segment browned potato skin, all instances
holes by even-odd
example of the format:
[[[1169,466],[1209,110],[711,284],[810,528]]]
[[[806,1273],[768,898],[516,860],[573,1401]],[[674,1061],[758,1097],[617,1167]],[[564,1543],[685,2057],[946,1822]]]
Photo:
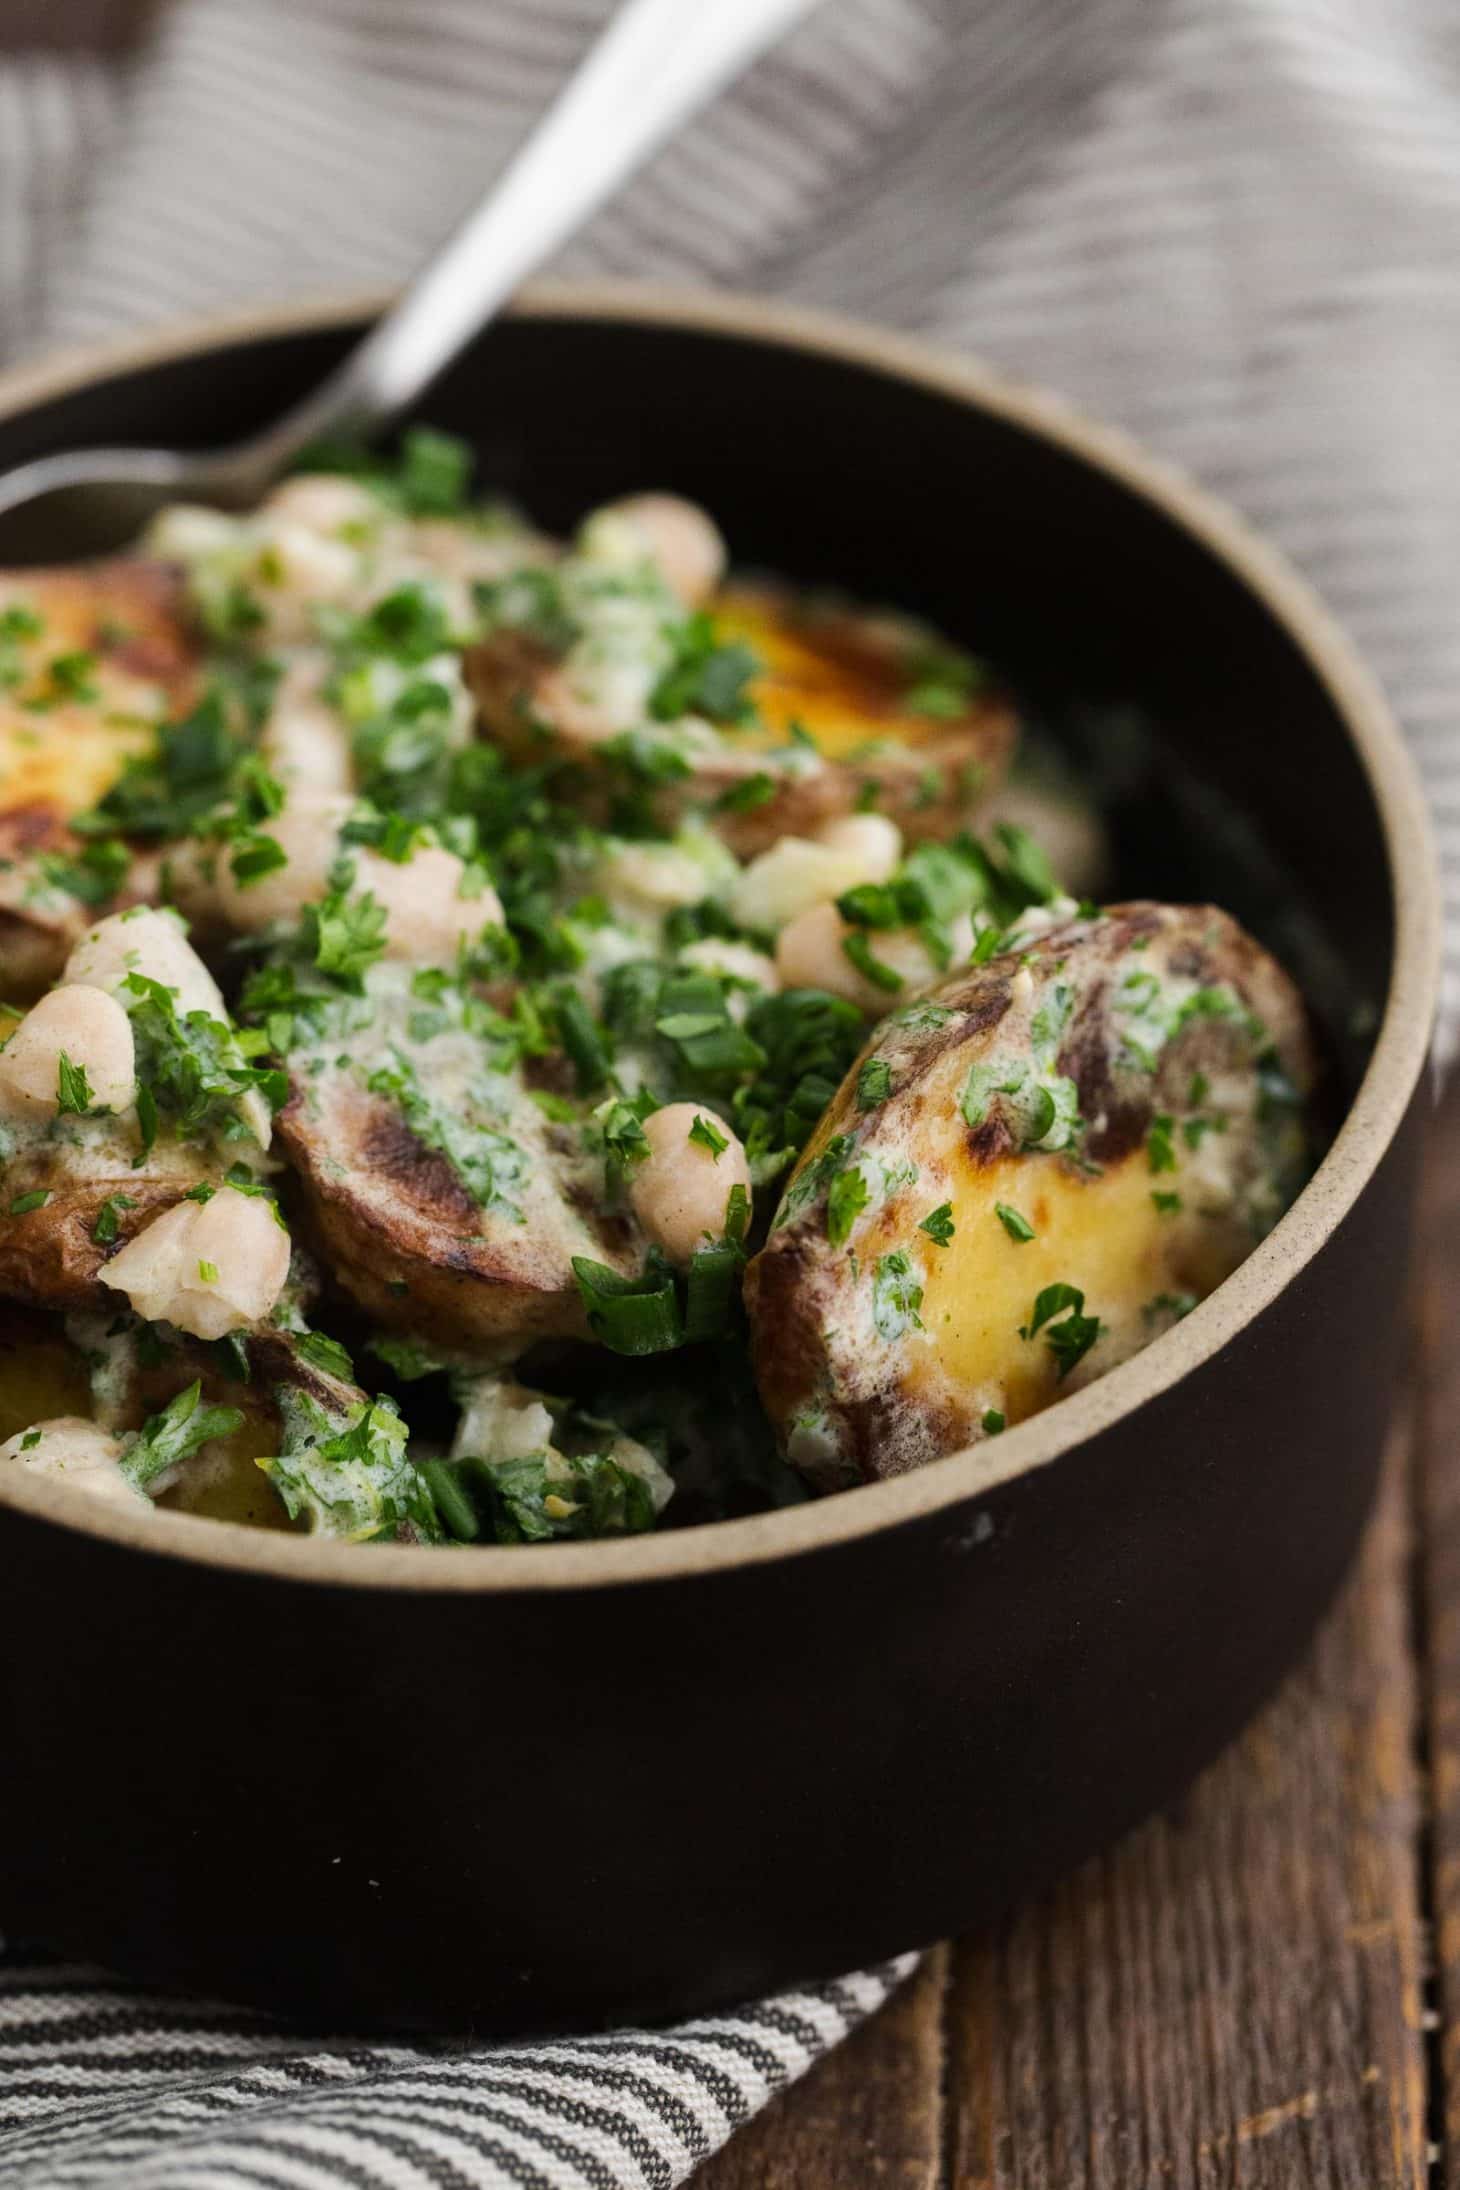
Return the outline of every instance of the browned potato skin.
[[[125,1155],[101,1161],[83,1177],[71,1178],[57,1172],[43,1147],[3,1166],[6,1204],[42,1187],[51,1198],[40,1208],[0,1218],[0,1297],[47,1309],[68,1311],[106,1304],[125,1305],[99,1283],[101,1271],[122,1246],[156,1216],[176,1204],[209,1169],[197,1151],[158,1145],[145,1172],[132,1171]],[[127,1195],[136,1206],[118,1212],[116,1241],[103,1247],[92,1236],[103,1203],[112,1195]]]
[[[384,1325],[461,1349],[527,1344],[541,1337],[588,1337],[587,1321],[569,1258],[583,1252],[628,1275],[642,1262],[643,1240],[629,1215],[582,1203],[576,1212],[591,1229],[592,1238],[567,1241],[535,1225],[509,1223],[478,1206],[445,1158],[419,1141],[387,1098],[370,1093],[344,1074],[325,1074],[294,1095],[276,1119],[276,1130],[302,1184],[322,1261],[363,1308]],[[550,1163],[554,1128],[545,1131]]]
[[[834,1135],[849,1136],[855,1153],[895,1138],[921,1163],[914,1220],[978,1178],[1022,1165],[1012,1201],[1039,1214],[1037,1178],[1082,1192],[1086,1173],[1066,1156],[1021,1150],[1002,1107],[974,1128],[947,1107],[951,1066],[960,1084],[970,1066],[998,1052],[1001,1029],[1014,1012],[1019,969],[1054,972],[1075,986],[1077,1002],[1057,1055],[1056,1070],[1077,1084],[1080,1115],[1091,1122],[1077,1152],[1110,1180],[1127,1176],[1140,1195],[1171,1181],[1147,1178],[1146,1138],[1156,1112],[1181,1113],[1193,1074],[1232,1065],[1235,1030],[1219,1018],[1196,1018],[1165,1047],[1152,1077],[1115,1074],[1110,1000],[1114,971],[1143,938],[1153,961],[1204,986],[1227,983],[1264,1023],[1289,1078],[1302,1097],[1310,1096],[1317,1071],[1302,997],[1279,966],[1227,915],[1213,908],[1133,903],[1112,907],[1095,922],[1071,921],[1021,950],[969,971],[930,996],[956,1016],[936,1030],[881,1027],[852,1068],[798,1165],[799,1172]],[[854,1283],[847,1253],[828,1247],[824,1187],[788,1222],[775,1229],[745,1274],[753,1366],[766,1410],[782,1439],[800,1409],[829,1402],[840,1451],[823,1462],[797,1462],[823,1490],[893,1475],[978,1441],[982,1411],[945,1379],[931,1378],[915,1393],[843,1330]],[[1202,1296],[1230,1272],[1255,1243],[1250,1229],[1219,1220],[1174,1280]],[[869,1114],[858,1110],[855,1085],[862,1061],[874,1053],[892,1065],[893,1094]],[[906,1242],[906,1232],[878,1238],[875,1218],[857,1244],[864,1259]],[[988,1252],[1032,1252],[1007,1246],[991,1224]],[[1060,1394],[1052,1382],[1030,1411]],[[936,1274],[938,1249],[930,1248],[923,1262]],[[1074,1385],[1102,1372],[1091,1363]],[[1056,1273],[1079,1283],[1078,1268]]]
[[[658,826],[673,831],[692,812],[709,806],[712,827],[741,859],[753,857],[785,835],[805,836],[870,801],[912,840],[949,836],[968,824],[980,801],[1003,777],[1017,742],[1018,720],[1006,696],[978,694],[959,717],[937,721],[910,713],[902,703],[904,648],[870,615],[839,607],[806,606],[789,590],[767,586],[728,588],[715,605],[726,639],[745,638],[767,665],[749,689],[767,728],[763,738],[748,732],[723,759],[698,763],[687,777],[654,788],[649,801]],[[487,734],[521,765],[537,764],[554,755],[581,763],[587,779],[581,804],[590,818],[604,819],[623,783],[605,772],[600,750],[575,733],[551,697],[557,656],[521,633],[503,632],[470,651],[465,668]],[[807,730],[829,763],[814,776],[787,775],[769,799],[745,812],[713,811],[717,801],[754,776],[776,772],[767,748],[785,747],[793,721]],[[856,748],[884,738],[887,750],[856,759]],[[603,790],[595,797],[594,773],[604,774]]]
[[[161,687],[165,715],[179,714],[193,704],[199,687],[201,655],[189,625],[182,574],[160,563],[121,560],[70,568],[0,573],[0,609],[24,604],[43,620],[44,633],[21,647],[24,680],[0,697],[0,997],[29,1002],[57,979],[70,949],[88,924],[113,906],[88,906],[55,889],[34,897],[37,862],[45,854],[78,852],[82,846],[66,826],[76,811],[94,804],[131,755],[147,748],[146,727],[121,721],[135,711],[139,685]],[[59,654],[85,652],[94,655],[96,699],[55,704],[38,713],[24,704],[45,692],[45,662]]]

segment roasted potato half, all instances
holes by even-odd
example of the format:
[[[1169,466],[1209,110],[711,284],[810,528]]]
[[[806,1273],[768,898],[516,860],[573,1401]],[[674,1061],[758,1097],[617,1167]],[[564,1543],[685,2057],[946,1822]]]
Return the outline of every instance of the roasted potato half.
[[[768,583],[727,587],[709,606],[706,639],[747,672],[736,686],[734,707],[707,719],[709,685],[685,673],[683,714],[662,713],[665,684],[624,660],[625,638],[613,633],[613,653],[523,628],[501,628],[468,655],[468,675],[487,734],[523,763],[569,757],[586,772],[585,810],[604,815],[630,784],[660,827],[671,831],[702,809],[737,855],[750,858],[787,834],[805,836],[842,815],[871,808],[891,816],[909,838],[945,836],[968,824],[984,795],[1001,780],[1016,743],[1017,721],[1007,697],[985,688],[978,667],[909,620],[816,599]],[[656,628],[646,626],[644,648],[658,644]]]
[[[885,1020],[852,1070],[791,1178],[766,1244],[746,1273],[756,1381],[789,1459],[822,1488],[898,1474],[1020,1421],[1134,1353],[1216,1287],[1276,1221],[1306,1174],[1314,1053],[1300,996],[1281,969],[1229,916],[1212,908],[1133,903],[1058,925],[1021,943]]]
[[[629,1212],[603,1203],[602,1166],[585,1160],[578,1129],[552,1122],[513,1073],[484,1088],[478,1051],[448,1035],[426,1046],[409,1089],[382,1088],[368,1061],[333,1055],[308,1074],[291,1067],[292,1097],[275,1122],[279,1139],[297,1170],[321,1257],[338,1282],[379,1322],[452,1348],[510,1356],[539,1337],[589,1335],[571,1258],[584,1255],[628,1275],[643,1263],[645,1239]]]
[[[159,1140],[140,1165],[135,1120],[97,1121],[80,1146],[61,1140],[42,1142],[0,1163],[5,1200],[0,1207],[0,1297],[55,1310],[83,1309],[107,1298],[99,1280],[109,1260],[158,1215],[175,1205],[211,1168],[195,1148],[175,1140]],[[102,1242],[96,1237],[104,1208],[111,1211]]]

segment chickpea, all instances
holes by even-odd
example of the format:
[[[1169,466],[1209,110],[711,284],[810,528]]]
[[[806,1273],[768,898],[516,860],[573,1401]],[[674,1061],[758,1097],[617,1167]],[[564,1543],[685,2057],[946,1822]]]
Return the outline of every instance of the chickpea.
[[[271,711],[260,736],[260,753],[269,769],[282,783],[301,794],[347,793],[353,788],[354,772],[350,738],[345,724],[320,693],[320,664],[306,656],[291,664],[280,681]]]
[[[258,1322],[272,1309],[288,1277],[291,1243],[269,1200],[222,1186],[206,1203],[184,1201],[153,1220],[111,1259],[100,1272],[102,1283],[125,1294],[144,1321],[167,1321],[198,1338],[213,1340]]]
[[[894,824],[879,815],[845,816],[826,825],[815,839],[786,836],[743,867],[730,893],[730,912],[741,926],[778,931],[816,905],[833,899],[856,886],[888,880],[901,857],[901,837]]]
[[[53,1117],[59,1110],[61,1058],[84,1071],[93,1108],[116,1112],[130,1108],[135,1092],[135,1053],[131,1024],[122,1006],[107,992],[91,985],[73,984],[53,989],[28,1012],[0,1054],[0,1095],[12,1109]]]
[[[585,552],[609,562],[650,561],[657,566],[667,585],[689,609],[701,605],[722,582],[728,558],[723,538],[705,512],[687,500],[665,493],[644,493],[613,502],[592,515],[584,529],[582,542]]]
[[[730,1190],[737,1184],[750,1193],[750,1170],[744,1147],[736,1135],[716,1117],[693,1103],[679,1102],[657,1109],[643,1123],[650,1151],[633,1172],[629,1197],[635,1214],[652,1241],[678,1266],[686,1266],[698,1248],[723,1236]],[[728,1144],[717,1154],[702,1141],[688,1137],[701,1116]]]
[[[371,850],[362,851],[356,858],[356,890],[369,892],[386,911],[385,956],[400,963],[447,965],[454,962],[461,941],[475,939],[486,926],[500,927],[505,920],[501,901],[489,884],[472,897],[461,896],[460,885],[467,870],[460,858],[440,847],[423,845],[405,862],[394,862]]]
[[[348,526],[377,527],[385,515],[384,505],[370,489],[352,479],[328,473],[300,473],[286,479],[269,495],[262,508],[267,517],[320,534],[336,534]]]
[[[149,1504],[144,1494],[138,1491],[120,1470],[121,1443],[97,1423],[72,1415],[44,1420],[0,1444],[0,1464],[13,1463],[37,1473],[56,1476],[92,1496],[135,1509]]]
[[[188,940],[182,923],[173,913],[154,907],[139,907],[105,918],[87,931],[70,955],[62,977],[65,983],[88,984],[117,994],[130,974],[138,973],[174,991],[178,1012],[202,1011],[226,1023],[227,1015],[220,989]]]
[[[280,845],[286,861],[248,884],[240,884],[232,875],[225,849],[218,854],[214,887],[220,911],[234,928],[254,934],[279,922],[295,921],[305,905],[321,900],[328,890],[330,872],[340,852],[339,834],[355,803],[348,794],[300,794],[265,825],[265,833]]]

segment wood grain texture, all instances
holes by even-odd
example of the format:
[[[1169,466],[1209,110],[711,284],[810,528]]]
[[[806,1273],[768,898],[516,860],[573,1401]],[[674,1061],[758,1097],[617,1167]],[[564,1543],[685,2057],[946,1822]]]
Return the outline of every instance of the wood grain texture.
[[[693,2177],[693,2190],[825,2190],[834,2183],[862,2190],[938,2190],[942,2148],[942,2015],[949,1953],[940,1948],[926,1957],[915,1975],[878,2014],[751,2123]]]
[[[1419,1542],[1418,1582],[1431,1814],[1429,1885],[1433,1927],[1438,2024],[1432,2113],[1442,2142],[1442,2166],[1436,2178],[1448,2190],[1460,2190],[1460,1351],[1456,1339],[1457,1302],[1460,1298],[1460,1082],[1456,1079],[1434,1124],[1420,1210],[1420,1357],[1416,1489]]]
[[[1411,1762],[1415,1686],[1408,1627],[1405,1451],[1397,1445],[1355,1578],[1304,1666],[1239,1744],[1203,1777],[1179,1814],[1153,1822],[990,1938],[965,1944],[956,1955],[949,2002],[947,2181],[951,2190],[1212,2190],[1234,2184],[1245,2190],[1412,2190],[1425,2181],[1425,2097],[1416,1787]]]

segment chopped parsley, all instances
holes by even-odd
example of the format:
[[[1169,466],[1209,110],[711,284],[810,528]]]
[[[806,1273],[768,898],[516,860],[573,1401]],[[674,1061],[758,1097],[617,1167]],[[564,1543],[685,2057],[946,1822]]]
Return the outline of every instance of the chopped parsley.
[[[717,724],[739,725],[755,716],[747,695],[747,688],[762,666],[752,649],[738,642],[722,643],[717,637],[712,616],[700,611],[667,632],[673,655],[650,695],[649,712],[656,721],[671,722],[693,712]]]
[[[946,1246],[956,1234],[951,1202],[944,1202],[932,1211],[920,1222],[919,1227],[938,1246]]]
[[[891,1065],[886,1058],[872,1057],[865,1062],[859,1072],[856,1087],[857,1108],[864,1111],[872,1109],[888,1099],[892,1091],[892,1076]]]
[[[1153,1116],[1146,1138],[1147,1167],[1152,1174],[1173,1171],[1178,1167],[1174,1139],[1174,1121],[1170,1114],[1162,1113]]]
[[[826,1226],[828,1240],[835,1247],[846,1245],[858,1217],[868,1205],[870,1192],[865,1173],[859,1165],[853,1164],[842,1170],[831,1180],[827,1193]]]
[[[193,1455],[202,1445],[214,1439],[230,1436],[243,1425],[243,1413],[231,1407],[201,1407],[201,1379],[177,1395],[163,1410],[151,1416],[128,1441],[119,1461],[120,1468],[138,1491],[145,1491],[157,1478]]]
[[[688,1131],[687,1137],[690,1142],[705,1147],[716,1163],[729,1145],[728,1137],[702,1114],[697,1113]]]
[[[137,1204],[134,1198],[122,1193],[115,1193],[107,1197],[100,1206],[92,1228],[92,1238],[95,1243],[105,1246],[114,1245],[119,1235],[119,1213],[123,1210],[135,1208]]]
[[[1084,1314],[1084,1294],[1080,1289],[1064,1282],[1057,1282],[1041,1290],[1036,1299],[1029,1323],[1020,1327],[1019,1336],[1028,1341],[1044,1330],[1047,1344],[1057,1363],[1059,1380],[1063,1380],[1098,1340],[1103,1330],[1099,1318]]]
[[[57,1110],[61,1115],[87,1116],[93,1107],[94,1096],[84,1067],[74,1064],[64,1052],[60,1052],[58,1064]]]
[[[884,1342],[895,1342],[911,1331],[924,1328],[919,1313],[923,1298],[923,1289],[909,1255],[902,1249],[878,1258],[874,1269],[872,1304],[874,1326]]]
[[[1028,1243],[1036,1237],[1034,1228],[1018,1210],[1002,1201],[994,1204],[995,1213],[1010,1239],[1016,1243]]]

